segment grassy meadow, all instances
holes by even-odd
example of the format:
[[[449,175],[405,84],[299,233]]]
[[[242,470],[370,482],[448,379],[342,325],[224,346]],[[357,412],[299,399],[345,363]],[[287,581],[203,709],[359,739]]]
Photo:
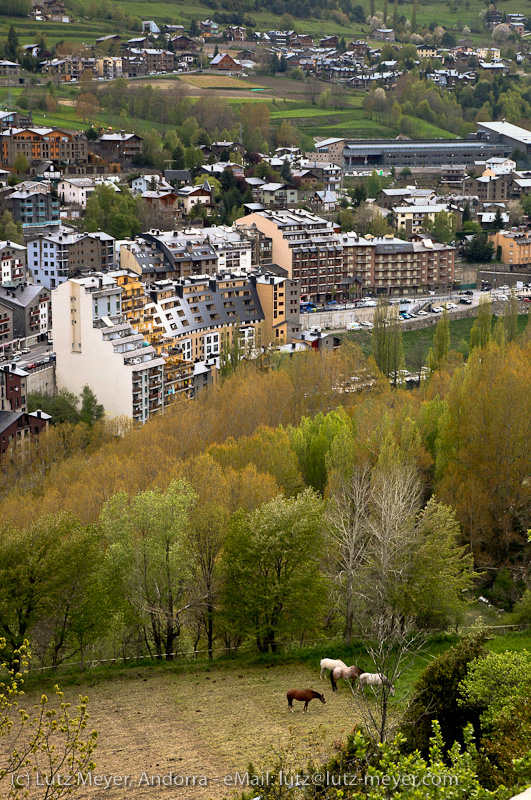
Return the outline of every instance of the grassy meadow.
[[[98,774],[130,774],[135,798],[152,797],[152,787],[136,784],[142,772],[157,775],[169,773],[210,776],[209,787],[195,786],[193,791],[198,800],[231,795],[216,779],[245,772],[251,762],[257,771],[273,766],[280,752],[289,753],[285,771],[296,769],[312,755],[316,764],[324,762],[360,719],[356,698],[345,682],[339,682],[337,693],[332,693],[329,681],[319,679],[319,658],[332,655],[370,670],[372,665],[362,645],[357,642],[347,649],[337,640],[316,647],[260,656],[248,653],[232,658],[224,657],[209,663],[204,660],[171,663],[103,666],[84,672],[49,673],[29,680],[27,687],[27,703],[35,702],[43,691],[49,694],[58,680],[68,700],[75,703],[79,694],[89,696],[90,727],[98,731],[98,746],[95,756]],[[432,638],[397,684],[396,702],[405,704],[415,682],[427,663],[457,642],[457,636],[441,633]],[[494,636],[486,645],[492,651],[531,649],[531,632],[509,632]],[[294,703],[294,713],[289,713],[285,692],[291,688],[312,688],[325,694],[326,704],[313,699],[307,714],[302,713],[302,703]],[[471,608],[467,625],[479,616],[485,624],[496,625],[501,622],[499,613],[478,603]],[[175,797],[175,788],[159,786],[156,796],[169,799]],[[104,795],[112,800],[123,797],[123,788],[111,787]],[[84,790],[84,798],[100,797],[94,788]]]

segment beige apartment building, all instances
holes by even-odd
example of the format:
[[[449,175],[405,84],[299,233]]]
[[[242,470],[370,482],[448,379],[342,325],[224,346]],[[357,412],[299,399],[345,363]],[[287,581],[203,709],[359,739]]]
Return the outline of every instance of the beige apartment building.
[[[508,231],[499,231],[489,235],[489,239],[494,245],[494,251],[496,255],[497,247],[501,247],[501,261],[506,264],[531,266],[531,237],[526,233],[520,233]]]

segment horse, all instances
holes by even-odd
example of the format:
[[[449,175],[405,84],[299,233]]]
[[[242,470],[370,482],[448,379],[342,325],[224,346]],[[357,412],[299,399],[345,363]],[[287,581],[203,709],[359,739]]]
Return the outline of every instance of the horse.
[[[389,681],[387,677],[380,673],[362,673],[358,679],[358,691],[360,691],[366,686],[374,687],[383,686],[389,687],[390,691],[390,695],[394,695],[395,691],[393,684]]]
[[[293,714],[293,708],[292,704],[294,699],[305,703],[303,710],[303,712],[308,711],[308,705],[311,700],[315,698],[319,699],[324,705],[325,701],[324,695],[310,689],[301,690],[295,689],[290,689],[287,693],[288,706]]]
[[[330,679],[333,691],[337,691],[337,681],[341,678],[348,682],[360,676],[364,671],[357,666],[353,665],[349,667],[335,667],[330,673]]]
[[[320,678],[321,680],[327,669],[331,671],[338,667],[347,668],[347,665],[341,660],[337,659],[323,658],[320,662]]]

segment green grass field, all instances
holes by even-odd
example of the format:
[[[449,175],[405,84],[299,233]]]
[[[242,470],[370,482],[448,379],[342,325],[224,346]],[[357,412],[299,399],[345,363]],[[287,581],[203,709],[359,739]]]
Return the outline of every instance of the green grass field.
[[[418,369],[419,357],[419,352],[422,353],[422,359],[425,364],[432,344],[437,319],[433,319],[433,324],[419,330],[403,331],[402,336],[406,368],[413,372]],[[470,345],[470,331],[474,322],[475,318],[467,318],[456,320],[450,320],[450,348],[462,352]],[[370,355],[372,351],[371,344],[371,331],[360,331],[347,334],[362,348],[365,355]],[[526,314],[518,316],[518,327],[521,334],[528,322],[529,318]],[[497,319],[493,318],[493,327]]]

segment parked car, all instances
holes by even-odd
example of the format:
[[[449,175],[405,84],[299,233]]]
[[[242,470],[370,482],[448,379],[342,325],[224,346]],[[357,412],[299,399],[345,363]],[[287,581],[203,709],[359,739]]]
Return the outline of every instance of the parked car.
[[[21,360],[21,355],[15,354],[16,355],[12,356],[12,362],[17,362]]]
[[[458,308],[457,304],[456,304],[452,302],[448,302],[446,305],[447,309],[454,309]]]
[[[460,303],[463,304],[471,305],[472,304],[472,300],[469,298],[465,297],[461,297],[460,299]]]
[[[433,306],[431,310],[433,314],[434,313],[442,313],[444,309],[440,306]]]
[[[360,324],[356,322],[349,322],[351,323],[347,323],[347,331],[353,331],[362,330],[362,328]]]
[[[420,310],[417,312],[417,316],[423,316],[428,315],[428,312],[424,310]]]
[[[367,321],[363,321],[360,323],[363,327],[372,329],[375,326],[370,321],[366,320]]]
[[[374,300],[366,300],[365,303],[365,307],[375,307],[377,306],[377,302]]]
[[[30,348],[27,347],[23,349],[20,352],[25,355],[30,353]]]

